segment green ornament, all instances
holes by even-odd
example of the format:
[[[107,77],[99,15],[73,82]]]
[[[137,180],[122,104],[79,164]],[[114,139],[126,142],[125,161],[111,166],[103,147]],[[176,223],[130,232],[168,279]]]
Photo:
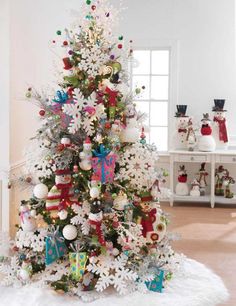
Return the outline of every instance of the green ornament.
[[[117,103],[117,108],[120,110],[124,110],[125,109],[125,105],[124,102],[120,101]]]
[[[122,67],[120,63],[118,62],[112,62],[110,65],[113,69],[114,74],[119,73],[121,71]]]
[[[27,92],[26,95],[27,98],[31,98],[31,93],[29,92]]]
[[[123,40],[123,36],[122,35],[118,37],[119,40]]]
[[[61,31],[59,29],[56,33],[57,35],[61,35]]]
[[[109,106],[109,119],[114,119],[116,112],[116,107],[114,106]]]
[[[112,197],[114,200],[117,196],[117,194],[115,193],[114,194],[113,192]]]
[[[136,94],[140,94],[141,93],[141,89],[140,88],[136,88],[135,91]]]
[[[89,5],[91,4],[91,0],[86,0],[86,4]]]
[[[146,144],[146,140],[145,139],[141,139],[140,142],[142,144]]]

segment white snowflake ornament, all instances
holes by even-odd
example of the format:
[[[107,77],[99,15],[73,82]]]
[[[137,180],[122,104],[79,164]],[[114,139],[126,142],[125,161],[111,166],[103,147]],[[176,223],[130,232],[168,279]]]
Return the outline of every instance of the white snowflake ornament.
[[[123,181],[128,180],[132,188],[139,190],[148,190],[152,186],[156,179],[157,175],[156,164],[158,160],[158,156],[156,151],[152,150],[138,142],[128,147],[126,151],[120,156],[120,164],[121,168],[117,178]]]
[[[136,280],[138,276],[136,272],[134,272],[126,267],[128,259],[127,255],[122,254],[114,259],[112,256],[105,256],[101,255],[98,257],[91,263],[87,266],[87,270],[96,274],[100,276],[96,284],[95,289],[100,292],[104,290],[111,285],[116,289],[118,293],[122,295],[127,293],[127,282]]]

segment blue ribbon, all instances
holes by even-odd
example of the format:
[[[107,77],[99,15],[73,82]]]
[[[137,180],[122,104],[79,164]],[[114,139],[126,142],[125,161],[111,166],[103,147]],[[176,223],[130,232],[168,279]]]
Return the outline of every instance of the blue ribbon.
[[[53,98],[53,102],[55,102],[61,104],[65,104],[69,97],[67,93],[62,90],[60,91],[59,89],[56,93],[56,95],[54,99]]]
[[[112,151],[110,149],[106,149],[103,144],[101,144],[98,151],[93,150],[93,154],[98,158],[98,162],[101,162],[101,173],[102,171],[101,181],[102,183],[106,182],[105,169],[105,162],[108,167],[109,163],[109,160],[106,160],[106,156]]]

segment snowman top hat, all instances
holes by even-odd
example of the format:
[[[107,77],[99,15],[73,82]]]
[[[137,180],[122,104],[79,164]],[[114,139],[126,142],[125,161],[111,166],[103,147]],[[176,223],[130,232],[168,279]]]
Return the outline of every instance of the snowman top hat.
[[[224,110],[225,99],[214,99],[214,105],[212,109],[213,112],[225,112],[228,110]]]
[[[201,162],[201,166],[199,170],[200,171],[205,171],[205,167],[206,163],[204,161],[202,164]]]
[[[188,117],[186,114],[187,109],[187,105],[176,105],[177,111],[175,114],[175,117]]]
[[[209,121],[210,123],[211,119],[209,117],[209,113],[203,113],[203,119],[202,117],[201,121]]]

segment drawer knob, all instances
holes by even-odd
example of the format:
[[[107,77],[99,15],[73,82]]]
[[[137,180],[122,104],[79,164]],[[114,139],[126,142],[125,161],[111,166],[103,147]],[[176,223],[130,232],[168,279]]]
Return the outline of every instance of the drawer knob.
[[[194,161],[194,157],[191,157],[190,160],[193,161]],[[235,158],[235,160],[236,160],[236,159]]]
[[[233,157],[232,160],[234,163],[236,161],[236,157]]]

